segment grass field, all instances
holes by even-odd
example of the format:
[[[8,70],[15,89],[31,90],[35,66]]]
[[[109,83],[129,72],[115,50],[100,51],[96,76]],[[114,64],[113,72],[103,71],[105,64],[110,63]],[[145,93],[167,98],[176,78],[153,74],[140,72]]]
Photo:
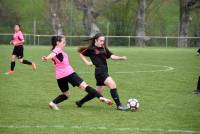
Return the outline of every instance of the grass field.
[[[200,133],[200,95],[194,95],[191,91],[196,88],[196,84],[200,69],[200,57],[195,56],[196,49],[192,48],[185,49],[171,48],[110,48],[113,53],[121,55],[127,55],[128,61],[109,61],[110,74],[117,83],[119,92],[122,102],[126,103],[129,98],[137,98],[140,102],[140,109],[136,112],[125,112],[117,111],[114,106],[110,107],[104,104],[100,103],[97,99],[93,100],[86,104],[80,109],[75,106],[74,102],[86,94],[86,93],[76,88],[71,89],[71,98],[60,105],[61,111],[53,111],[49,109],[47,103],[60,93],[54,75],[54,68],[52,62],[44,63],[41,62],[41,56],[48,54],[50,48],[42,46],[25,46],[25,57],[36,62],[38,67],[36,71],[32,71],[31,67],[17,63],[14,75],[7,77],[4,73],[9,69],[12,46],[1,45],[0,48],[0,134],[53,134],[57,133],[62,134],[81,134],[92,133],[99,134],[128,134],[132,133],[139,134],[147,134]],[[93,74],[94,69],[83,64],[79,57],[75,47],[65,48],[70,56],[71,62],[77,73],[90,85],[95,86],[95,82]],[[104,96],[111,98],[108,90],[104,90]]]

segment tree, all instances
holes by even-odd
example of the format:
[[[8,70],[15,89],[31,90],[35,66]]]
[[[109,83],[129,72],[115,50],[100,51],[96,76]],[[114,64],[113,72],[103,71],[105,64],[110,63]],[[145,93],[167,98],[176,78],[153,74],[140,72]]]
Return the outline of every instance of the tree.
[[[146,0],[138,0],[138,6],[136,18],[136,36],[145,36],[145,16],[146,4]],[[136,44],[143,47],[144,45],[145,47],[145,41],[143,37],[140,37],[136,39]]]
[[[133,15],[133,11],[135,11],[136,7],[135,1],[129,0],[124,0],[122,1],[114,1],[111,3],[107,4],[107,7],[104,8],[104,10],[103,14],[108,20],[111,25],[110,25],[109,29],[110,33],[109,33],[110,35],[121,36],[133,35],[134,34],[133,30],[135,26],[133,25],[134,21],[133,16],[135,16],[135,12]],[[108,6],[109,5],[111,6]]]
[[[83,21],[82,19],[84,27],[86,30],[86,34],[90,36],[94,36],[96,33],[100,32],[100,30],[96,23],[96,18],[100,15],[96,12],[95,11],[93,7],[93,0],[74,0],[75,4],[77,8],[83,11]]]
[[[17,13],[15,9],[14,11],[10,5],[11,4],[13,3],[9,1],[0,0],[0,19],[1,17],[0,25],[2,25],[1,28],[1,32],[5,30],[6,32],[8,29],[7,30],[8,26],[10,31],[12,29],[13,29],[14,24],[19,23],[20,17],[18,13]]]
[[[192,17],[190,15],[190,11],[193,9],[198,8],[200,4],[199,0],[180,0],[180,17],[179,32],[179,36],[180,38],[178,39],[177,46],[180,47],[187,47],[188,43],[188,38],[187,40],[188,34],[188,32],[190,21],[192,21]]]
[[[61,9],[60,11],[61,5],[61,1],[59,0],[49,0],[49,7],[51,16],[51,20],[53,31],[55,35],[62,35],[63,33],[63,27],[61,19]]]

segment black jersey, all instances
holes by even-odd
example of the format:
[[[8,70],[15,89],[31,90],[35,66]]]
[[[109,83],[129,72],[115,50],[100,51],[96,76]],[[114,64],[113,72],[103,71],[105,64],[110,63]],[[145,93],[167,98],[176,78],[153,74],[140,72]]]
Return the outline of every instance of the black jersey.
[[[107,73],[108,71],[107,62],[106,60],[110,58],[112,54],[112,52],[110,52],[108,48],[96,47],[92,47],[94,48],[89,48],[83,51],[82,54],[85,56],[90,57],[90,58],[92,62],[95,66],[95,73],[97,74],[106,72]]]

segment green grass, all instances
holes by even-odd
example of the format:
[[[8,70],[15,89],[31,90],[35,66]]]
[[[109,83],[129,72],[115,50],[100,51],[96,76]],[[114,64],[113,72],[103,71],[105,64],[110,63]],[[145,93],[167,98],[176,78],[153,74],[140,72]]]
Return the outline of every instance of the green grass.
[[[128,57],[128,61],[109,61],[109,67],[111,75],[116,82],[121,99],[125,103],[131,97],[137,98],[140,102],[140,109],[136,112],[121,112],[116,110],[114,106],[110,107],[101,103],[97,99],[89,102],[81,108],[76,108],[74,102],[86,94],[86,93],[76,88],[71,88],[71,98],[60,105],[61,111],[52,111],[47,106],[48,102],[60,93],[54,75],[54,68],[52,62],[44,63],[40,61],[41,56],[48,54],[50,48],[42,46],[25,46],[25,57],[36,62],[38,67],[36,71],[32,71],[31,67],[17,63],[14,75],[10,76],[4,75],[10,65],[10,55],[13,47],[1,45],[0,50],[0,134],[34,134],[38,133],[43,134],[53,134],[57,133],[62,134],[70,133],[71,134],[83,134],[87,133],[104,134],[128,134],[132,133],[141,134],[158,134],[187,133],[185,131],[190,130],[194,133],[200,133],[200,96],[192,94],[191,91],[196,88],[196,84],[200,69],[199,66],[200,62],[199,57],[195,56],[196,49],[192,48],[187,49],[169,48],[110,48],[114,54],[125,55]],[[93,68],[85,66],[79,57],[75,47],[65,48],[70,56],[70,61],[75,69],[85,81],[94,87],[95,83],[93,72]],[[162,70],[167,68],[162,66],[169,66],[174,68],[174,70],[165,72],[138,72],[142,71]],[[110,99],[109,90],[105,90],[104,95]],[[118,71],[130,72],[126,74],[117,74]],[[176,131],[168,131],[171,130],[180,130],[180,132]],[[7,128],[12,125],[16,127]],[[90,73],[80,73],[82,72],[92,72]],[[163,130],[158,131],[159,128]]]

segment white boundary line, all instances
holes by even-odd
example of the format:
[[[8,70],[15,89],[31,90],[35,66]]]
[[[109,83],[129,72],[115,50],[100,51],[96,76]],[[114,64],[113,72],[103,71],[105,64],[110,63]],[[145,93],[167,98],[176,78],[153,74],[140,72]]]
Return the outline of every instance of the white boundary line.
[[[200,133],[200,131],[196,131],[185,129],[159,129],[143,128],[109,128],[104,126],[98,127],[79,126],[72,126],[70,127],[62,125],[0,125],[0,128],[14,129],[18,129],[35,128],[43,128],[41,129],[50,128],[60,128],[77,129],[82,129],[99,130],[106,130],[123,131],[136,131],[136,132],[138,131],[143,132],[141,131],[146,132],[162,132],[175,133],[173,132],[178,133],[189,133],[196,134]]]
[[[137,64],[139,65],[152,66],[157,67],[161,67],[166,69],[155,70],[151,70],[147,71],[149,70],[139,71],[126,71],[112,72],[111,70],[110,74],[126,74],[141,73],[146,73],[161,72],[166,72],[174,70],[176,68],[173,67],[161,65],[157,65],[147,64]],[[88,74],[93,72],[78,72],[82,74]]]

